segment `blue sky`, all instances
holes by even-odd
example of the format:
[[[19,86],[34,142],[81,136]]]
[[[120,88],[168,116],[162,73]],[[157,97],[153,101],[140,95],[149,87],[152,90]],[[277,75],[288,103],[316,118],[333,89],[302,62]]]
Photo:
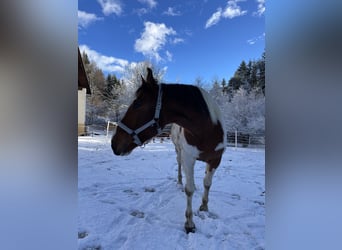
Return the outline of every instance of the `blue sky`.
[[[124,68],[130,64],[146,60],[150,60],[160,68],[167,68],[164,78],[165,82],[193,83],[197,77],[201,77],[204,82],[210,82],[216,78],[229,80],[242,60],[246,61],[260,58],[265,48],[265,0],[190,0],[186,1],[174,0],[165,1],[157,0],[78,0],[78,41],[81,51],[85,50],[90,58],[95,61],[105,74],[111,73],[120,76]]]

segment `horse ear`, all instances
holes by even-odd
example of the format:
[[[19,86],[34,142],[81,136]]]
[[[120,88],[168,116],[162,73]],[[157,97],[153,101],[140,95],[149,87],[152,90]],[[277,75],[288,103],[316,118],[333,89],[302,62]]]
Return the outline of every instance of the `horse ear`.
[[[153,76],[153,74],[151,68],[148,67],[147,70],[147,75],[146,79],[148,83],[150,83],[155,84],[156,82]]]
[[[142,75],[141,76],[142,84],[146,83],[146,82]]]

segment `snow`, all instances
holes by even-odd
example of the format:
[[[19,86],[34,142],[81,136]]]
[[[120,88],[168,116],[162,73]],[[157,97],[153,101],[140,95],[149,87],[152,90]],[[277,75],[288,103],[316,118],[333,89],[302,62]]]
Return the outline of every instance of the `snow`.
[[[209,196],[209,212],[198,211],[203,193],[203,181],[205,169],[205,163],[197,161],[195,167],[195,180],[196,188],[193,198],[194,220],[197,232],[186,234],[184,230],[186,199],[185,193],[177,183],[177,168],[176,154],[172,143],[169,139],[162,143],[158,140],[154,143],[149,143],[143,148],[137,148],[129,156],[115,156],[112,152],[110,145],[110,139],[103,136],[95,137],[79,137],[78,191],[79,195],[78,232],[78,249],[257,249],[265,249],[265,174],[264,170],[265,154],[265,149],[227,148],[223,156],[222,161],[214,176]],[[185,179],[183,174],[183,184]]]

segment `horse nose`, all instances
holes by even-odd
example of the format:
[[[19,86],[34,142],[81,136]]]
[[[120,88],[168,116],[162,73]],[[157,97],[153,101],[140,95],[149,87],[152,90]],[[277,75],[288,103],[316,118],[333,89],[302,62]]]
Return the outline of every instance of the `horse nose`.
[[[122,155],[121,154],[120,152],[113,148],[113,153],[118,156]]]
[[[115,155],[120,155],[121,152],[119,152],[118,148],[112,138],[111,146],[112,150]]]

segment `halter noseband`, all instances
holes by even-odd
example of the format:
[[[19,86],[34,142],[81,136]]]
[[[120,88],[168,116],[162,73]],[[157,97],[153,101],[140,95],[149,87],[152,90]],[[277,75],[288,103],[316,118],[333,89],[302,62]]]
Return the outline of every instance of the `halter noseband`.
[[[152,126],[155,125],[157,126],[157,134],[161,134],[162,130],[158,122],[159,122],[160,113],[161,109],[162,101],[162,84],[158,84],[158,94],[155,112],[154,118],[137,129],[135,130],[131,129],[128,127],[121,121],[118,122],[118,126],[130,135],[132,136],[133,140],[134,143],[139,146],[142,146],[142,143],[138,136],[139,133]]]

